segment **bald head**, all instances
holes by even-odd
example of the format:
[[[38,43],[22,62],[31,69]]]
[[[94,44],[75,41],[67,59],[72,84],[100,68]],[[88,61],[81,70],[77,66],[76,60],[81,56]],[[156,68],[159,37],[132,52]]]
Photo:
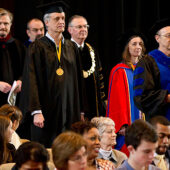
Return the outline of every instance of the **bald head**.
[[[43,23],[40,19],[34,18],[30,20],[27,24],[27,29],[26,31],[29,38],[32,42],[35,41],[35,40],[40,38],[44,36],[44,25]]]

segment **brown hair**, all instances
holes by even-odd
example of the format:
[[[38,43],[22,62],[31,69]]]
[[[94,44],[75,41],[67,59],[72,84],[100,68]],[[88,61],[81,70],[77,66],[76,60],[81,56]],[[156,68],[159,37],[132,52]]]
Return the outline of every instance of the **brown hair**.
[[[132,145],[136,150],[139,145],[140,145],[142,140],[148,141],[149,142],[156,143],[158,139],[158,136],[156,132],[152,126],[147,122],[146,122],[141,119],[137,119],[139,120],[136,120],[129,126],[128,127],[126,130],[125,137],[125,142],[127,146]]]
[[[132,35],[125,46],[124,50],[122,54],[123,62],[129,66],[131,68],[132,68],[131,63],[131,56],[129,52],[129,44],[130,40],[131,40],[136,37],[140,37],[143,42],[142,45],[142,51],[141,55],[139,59],[144,55],[146,50],[144,45],[144,41],[143,41],[142,37],[141,37],[138,35],[134,35],[133,37]]]
[[[12,24],[13,18],[13,14],[9,11],[3,8],[0,8],[0,17],[3,16],[7,15],[7,17],[8,15]]]
[[[16,121],[14,120],[21,121],[22,117],[22,113],[20,109],[18,107],[9,105],[10,104],[6,104],[0,107],[0,115],[6,116],[10,118],[12,122]]]
[[[10,124],[10,120],[9,118],[4,116],[0,116],[0,164],[5,163],[10,159],[10,153],[7,147],[6,131],[8,127]]]
[[[69,164],[67,164],[70,157],[71,156],[76,152],[82,147],[84,146],[86,149],[86,143],[82,136],[79,135],[79,134],[72,132],[65,132],[63,133],[62,133],[55,139],[53,143],[52,148],[53,161],[57,169],[62,170],[66,170],[68,165]]]

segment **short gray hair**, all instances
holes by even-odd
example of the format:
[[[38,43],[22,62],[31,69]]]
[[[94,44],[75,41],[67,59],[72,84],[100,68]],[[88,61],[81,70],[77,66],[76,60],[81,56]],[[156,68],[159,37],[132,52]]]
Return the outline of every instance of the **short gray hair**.
[[[82,19],[86,20],[87,23],[87,19],[83,16],[79,15],[73,15],[73,16],[69,18],[68,25],[69,26],[73,26],[72,23],[73,20],[79,18],[84,18]]]
[[[49,21],[51,16],[50,17],[50,12],[49,14],[45,14],[43,18],[44,23],[47,21]],[[48,31],[48,28],[45,23],[46,30],[47,29]]]
[[[115,126],[115,124],[113,120],[111,118],[107,117],[101,117],[103,116],[99,117],[95,117],[90,121],[93,123],[97,126],[97,128],[99,131],[100,136],[102,136],[107,126],[112,125],[110,126]]]

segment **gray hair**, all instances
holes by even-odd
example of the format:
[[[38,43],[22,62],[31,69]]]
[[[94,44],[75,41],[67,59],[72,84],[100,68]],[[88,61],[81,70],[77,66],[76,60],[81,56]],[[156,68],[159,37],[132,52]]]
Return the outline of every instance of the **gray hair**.
[[[77,18],[84,18],[82,19],[86,20],[87,23],[87,19],[83,16],[79,15],[74,15],[71,17],[70,18],[68,22],[68,26],[73,26],[72,23],[73,20]]]
[[[90,121],[97,126],[97,128],[99,131],[100,136],[102,136],[107,126],[112,125],[110,126],[115,126],[115,124],[113,120],[111,118],[107,117],[101,117],[103,116],[99,117],[95,117]]]
[[[7,17],[8,15],[12,24],[13,18],[13,14],[9,11],[3,8],[0,8],[0,17],[3,16],[7,15]]]
[[[47,22],[45,21],[49,21],[51,16],[50,17],[50,12],[49,14],[45,14],[43,18],[44,23],[45,23]],[[48,31],[48,26],[47,28],[46,23],[45,25],[45,26]]]

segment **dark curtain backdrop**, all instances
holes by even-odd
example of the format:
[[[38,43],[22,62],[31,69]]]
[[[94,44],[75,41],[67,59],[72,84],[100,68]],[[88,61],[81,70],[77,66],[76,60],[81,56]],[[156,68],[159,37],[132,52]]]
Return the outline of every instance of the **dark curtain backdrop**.
[[[67,17],[66,24],[69,17],[75,14],[84,15],[82,16],[86,17],[90,26],[88,39],[87,40],[90,44],[96,48],[98,52],[104,69],[105,75],[105,83],[107,89],[109,75],[111,68],[121,61],[121,52],[117,42],[117,37],[128,30],[134,28],[138,31],[140,31],[146,35],[147,35],[149,29],[153,24],[156,20],[170,17],[169,6],[170,8],[170,1],[160,0],[62,0],[67,2],[70,7],[67,12]],[[34,17],[42,18],[42,13],[35,6],[40,5],[46,3],[56,1],[54,0],[0,0],[0,6],[9,10],[14,13],[14,21],[12,29],[13,36],[24,42],[27,38],[25,31],[27,21]],[[147,46],[148,51],[156,47],[153,39]],[[70,38],[66,30],[64,35],[68,38]]]

